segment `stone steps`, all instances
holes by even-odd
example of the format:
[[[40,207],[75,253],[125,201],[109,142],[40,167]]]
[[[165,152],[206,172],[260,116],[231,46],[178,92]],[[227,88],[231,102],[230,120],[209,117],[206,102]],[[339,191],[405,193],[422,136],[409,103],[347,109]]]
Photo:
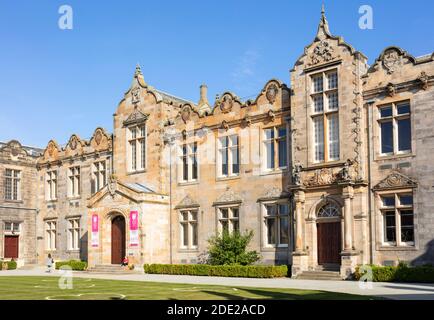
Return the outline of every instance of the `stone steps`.
[[[296,277],[296,279],[307,280],[326,280],[337,281],[341,281],[343,280],[339,272],[333,271],[305,271]]]
[[[126,267],[123,267],[119,265],[95,265],[95,266],[88,269],[87,272],[92,273],[98,273],[119,274],[139,274],[143,272],[141,272],[137,270],[130,270]]]

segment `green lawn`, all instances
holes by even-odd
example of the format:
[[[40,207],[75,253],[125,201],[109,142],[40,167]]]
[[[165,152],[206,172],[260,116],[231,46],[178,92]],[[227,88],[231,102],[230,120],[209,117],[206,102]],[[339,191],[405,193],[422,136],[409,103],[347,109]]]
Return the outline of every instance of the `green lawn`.
[[[143,299],[148,300],[190,300],[195,299],[199,300],[216,299],[277,299],[294,300],[345,299],[360,299],[364,300],[373,298],[321,291],[286,289],[274,289],[201,285],[179,284],[148,282],[108,280],[77,278],[73,278],[73,289],[59,289],[59,277],[24,277],[20,276],[8,277],[1,276],[0,281],[0,300],[33,300],[56,299],[65,300],[69,299],[94,300],[118,299],[139,300]]]

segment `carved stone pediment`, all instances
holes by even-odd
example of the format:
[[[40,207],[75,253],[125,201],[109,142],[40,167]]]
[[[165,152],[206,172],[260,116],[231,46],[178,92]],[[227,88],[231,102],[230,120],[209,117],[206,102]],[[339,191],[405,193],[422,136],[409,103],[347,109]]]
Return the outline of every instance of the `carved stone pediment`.
[[[276,100],[279,90],[279,89],[275,83],[272,83],[267,87],[266,92],[266,97],[270,104],[273,104]]]
[[[197,201],[193,199],[192,199],[190,195],[186,195],[178,204],[175,208],[175,209],[186,208],[193,208],[201,206],[197,203]]]
[[[230,187],[228,187],[225,192],[218,197],[214,204],[236,203],[239,203],[243,201],[242,197],[237,193],[233,191]]]
[[[124,126],[128,126],[134,124],[136,124],[144,122],[148,119],[149,115],[143,113],[136,108],[135,109],[124,122]]]
[[[228,94],[226,94],[222,97],[219,107],[220,105],[220,108],[223,113],[227,113],[231,111],[233,106],[233,101],[232,97]]]
[[[314,187],[318,186],[329,185],[334,183],[338,181],[339,177],[339,173],[334,173],[333,169],[327,168],[323,168],[321,169],[315,170],[313,176],[307,177],[306,182],[305,180],[304,185],[307,187]]]
[[[374,186],[373,190],[398,189],[401,188],[415,188],[417,187],[417,183],[409,177],[397,171],[390,173],[385,179],[384,179],[379,182],[376,186]]]
[[[402,56],[399,51],[393,48],[386,51],[385,52],[382,59],[384,68],[387,70],[388,74],[392,74],[402,66],[403,62]]]
[[[335,59],[336,58],[335,56],[334,49],[331,44],[327,41],[324,40],[319,42],[314,49],[311,55],[310,56],[310,61],[309,65],[314,66],[321,63],[326,63],[331,61]]]

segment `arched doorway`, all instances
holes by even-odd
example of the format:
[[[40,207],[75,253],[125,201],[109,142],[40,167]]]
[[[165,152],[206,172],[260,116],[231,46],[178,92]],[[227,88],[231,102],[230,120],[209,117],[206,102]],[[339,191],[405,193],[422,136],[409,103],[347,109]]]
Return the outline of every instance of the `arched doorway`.
[[[118,215],[120,216],[116,216],[112,219],[111,232],[111,264],[121,264],[122,260],[126,254],[126,238],[125,221],[125,217]]]
[[[325,267],[340,265],[341,263],[341,257],[340,255],[342,247],[341,242],[341,213],[339,208],[336,204],[328,202],[317,211],[317,237],[318,259],[318,265],[321,265]]]

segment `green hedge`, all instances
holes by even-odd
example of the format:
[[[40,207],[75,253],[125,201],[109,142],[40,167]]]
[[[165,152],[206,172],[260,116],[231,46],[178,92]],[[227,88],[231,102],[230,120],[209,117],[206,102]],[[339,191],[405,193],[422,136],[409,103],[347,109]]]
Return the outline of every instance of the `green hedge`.
[[[145,273],[152,274],[190,275],[200,276],[235,277],[258,278],[267,278],[284,277],[288,276],[288,266],[250,266],[230,265],[216,266],[212,265],[190,264],[175,265],[165,264],[145,264],[144,269]]]
[[[83,271],[87,269],[87,262],[76,260],[70,260],[68,261],[60,261],[55,263],[55,269],[58,269],[63,266],[66,265],[70,266],[73,269],[71,270],[79,271]]]
[[[434,266],[427,265],[425,266],[410,267],[403,264],[396,267],[388,266],[381,266],[369,265],[372,269],[372,282],[402,282],[425,283],[434,283]],[[356,280],[358,280],[367,272],[361,272],[360,267],[361,266],[357,267],[354,275]]]
[[[17,265],[16,261],[0,261],[0,269],[1,271],[3,267],[3,263],[7,263],[8,267],[7,266],[7,270],[13,270],[17,269]]]

